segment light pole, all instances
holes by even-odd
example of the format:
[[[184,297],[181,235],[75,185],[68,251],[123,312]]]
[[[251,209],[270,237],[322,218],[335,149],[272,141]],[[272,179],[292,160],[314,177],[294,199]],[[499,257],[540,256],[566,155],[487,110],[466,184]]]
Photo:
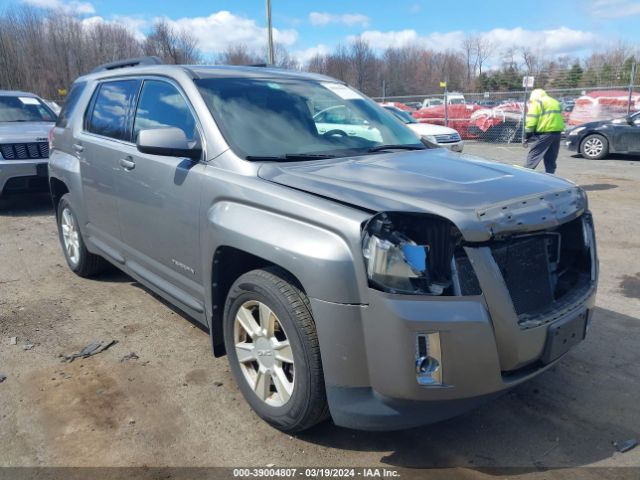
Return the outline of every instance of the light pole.
[[[273,38],[272,31],[271,8],[271,0],[266,0],[266,9],[267,23],[268,45],[268,64],[273,66],[274,62],[274,57]]]

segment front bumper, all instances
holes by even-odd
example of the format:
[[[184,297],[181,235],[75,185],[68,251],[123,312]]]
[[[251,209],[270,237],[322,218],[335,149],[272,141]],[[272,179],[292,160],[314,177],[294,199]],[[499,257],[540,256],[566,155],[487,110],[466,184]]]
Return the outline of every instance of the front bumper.
[[[451,150],[452,151],[460,153],[463,152],[464,145],[464,141],[462,139],[461,141],[453,143],[442,143],[436,144],[440,147],[447,148]]]
[[[578,135],[574,136],[566,136],[565,139],[564,144],[566,148],[570,151],[578,151],[580,142],[580,137],[581,136]]]
[[[46,159],[6,160],[0,158],[0,194],[15,193],[25,191],[47,191],[47,173],[48,162]]]
[[[415,298],[370,290],[370,305],[344,305],[312,299],[311,303],[318,330],[329,405],[333,420],[337,425],[364,430],[393,430],[409,428],[443,420],[467,411],[546,370],[562,357],[545,365],[539,361],[544,351],[548,327],[556,322],[525,330],[515,327],[513,343],[504,346],[505,339],[496,338],[496,328],[502,320],[491,317],[484,297]],[[416,381],[415,362],[417,334],[440,332],[443,386],[422,386]],[[507,372],[502,354],[515,344],[525,346],[519,350],[521,365]],[[595,300],[595,286],[583,301],[558,321],[591,309]]]

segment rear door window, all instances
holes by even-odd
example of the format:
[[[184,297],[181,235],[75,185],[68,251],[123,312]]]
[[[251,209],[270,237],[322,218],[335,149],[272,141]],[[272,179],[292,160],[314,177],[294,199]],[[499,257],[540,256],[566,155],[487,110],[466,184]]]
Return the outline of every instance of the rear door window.
[[[96,92],[91,113],[87,120],[86,130],[93,133],[115,139],[127,141],[131,141],[130,122],[131,114],[140,84],[140,80],[119,80],[101,83]]]
[[[75,82],[72,86],[70,91],[66,98],[59,115],[56,125],[58,127],[66,128],[73,112],[86,86],[86,82]]]
[[[133,139],[135,141],[140,130],[173,127],[181,129],[189,140],[195,140],[195,119],[185,99],[176,87],[166,82],[158,80],[146,80],[143,86],[135,117]]]

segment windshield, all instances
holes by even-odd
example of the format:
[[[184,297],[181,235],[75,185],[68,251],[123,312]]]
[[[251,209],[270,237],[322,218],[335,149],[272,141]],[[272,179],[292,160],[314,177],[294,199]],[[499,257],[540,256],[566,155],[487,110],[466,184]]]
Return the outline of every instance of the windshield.
[[[407,124],[417,123],[417,120],[411,115],[407,112],[394,107],[383,107],[389,111],[400,120],[404,123]]]
[[[222,78],[211,78],[194,80],[225,138],[235,153],[244,158],[251,160],[290,158],[296,159],[338,157],[368,153],[370,149],[386,145],[398,148],[425,148],[423,144],[419,143],[413,133],[383,109],[351,88],[339,83],[288,79]]]
[[[54,122],[56,118],[55,114],[37,98],[28,96],[0,96],[0,122]]]

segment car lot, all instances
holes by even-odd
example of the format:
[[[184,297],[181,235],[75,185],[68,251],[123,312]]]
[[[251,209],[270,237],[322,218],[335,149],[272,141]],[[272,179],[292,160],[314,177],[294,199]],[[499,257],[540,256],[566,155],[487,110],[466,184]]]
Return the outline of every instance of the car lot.
[[[612,442],[640,437],[638,345],[640,341],[640,233],[637,209],[640,199],[640,159],[617,157],[613,160],[587,161],[562,151],[557,173],[588,189],[598,235],[601,275],[596,315],[587,340],[550,371],[473,412],[439,424],[403,432],[373,434],[340,429],[328,423],[295,438],[272,429],[252,413],[233,382],[225,359],[213,359],[206,334],[184,319],[182,315],[128,277],[114,271],[92,280],[79,279],[67,269],[58,242],[52,211],[46,196],[18,197],[0,202],[0,372],[8,377],[0,386],[0,466],[301,466],[461,467],[469,478],[494,475],[499,467],[516,467],[535,476],[545,468],[566,476],[568,467],[640,466],[640,447],[623,454],[615,452]],[[469,142],[465,152],[522,165],[527,151],[518,146],[499,146]],[[95,357],[62,364],[59,354],[75,353],[94,340],[118,340],[116,345]],[[575,478],[611,474],[609,470],[574,471]],[[120,361],[132,351],[140,358]],[[10,345],[10,337],[17,337],[17,345]],[[35,346],[25,351],[26,342]]]

